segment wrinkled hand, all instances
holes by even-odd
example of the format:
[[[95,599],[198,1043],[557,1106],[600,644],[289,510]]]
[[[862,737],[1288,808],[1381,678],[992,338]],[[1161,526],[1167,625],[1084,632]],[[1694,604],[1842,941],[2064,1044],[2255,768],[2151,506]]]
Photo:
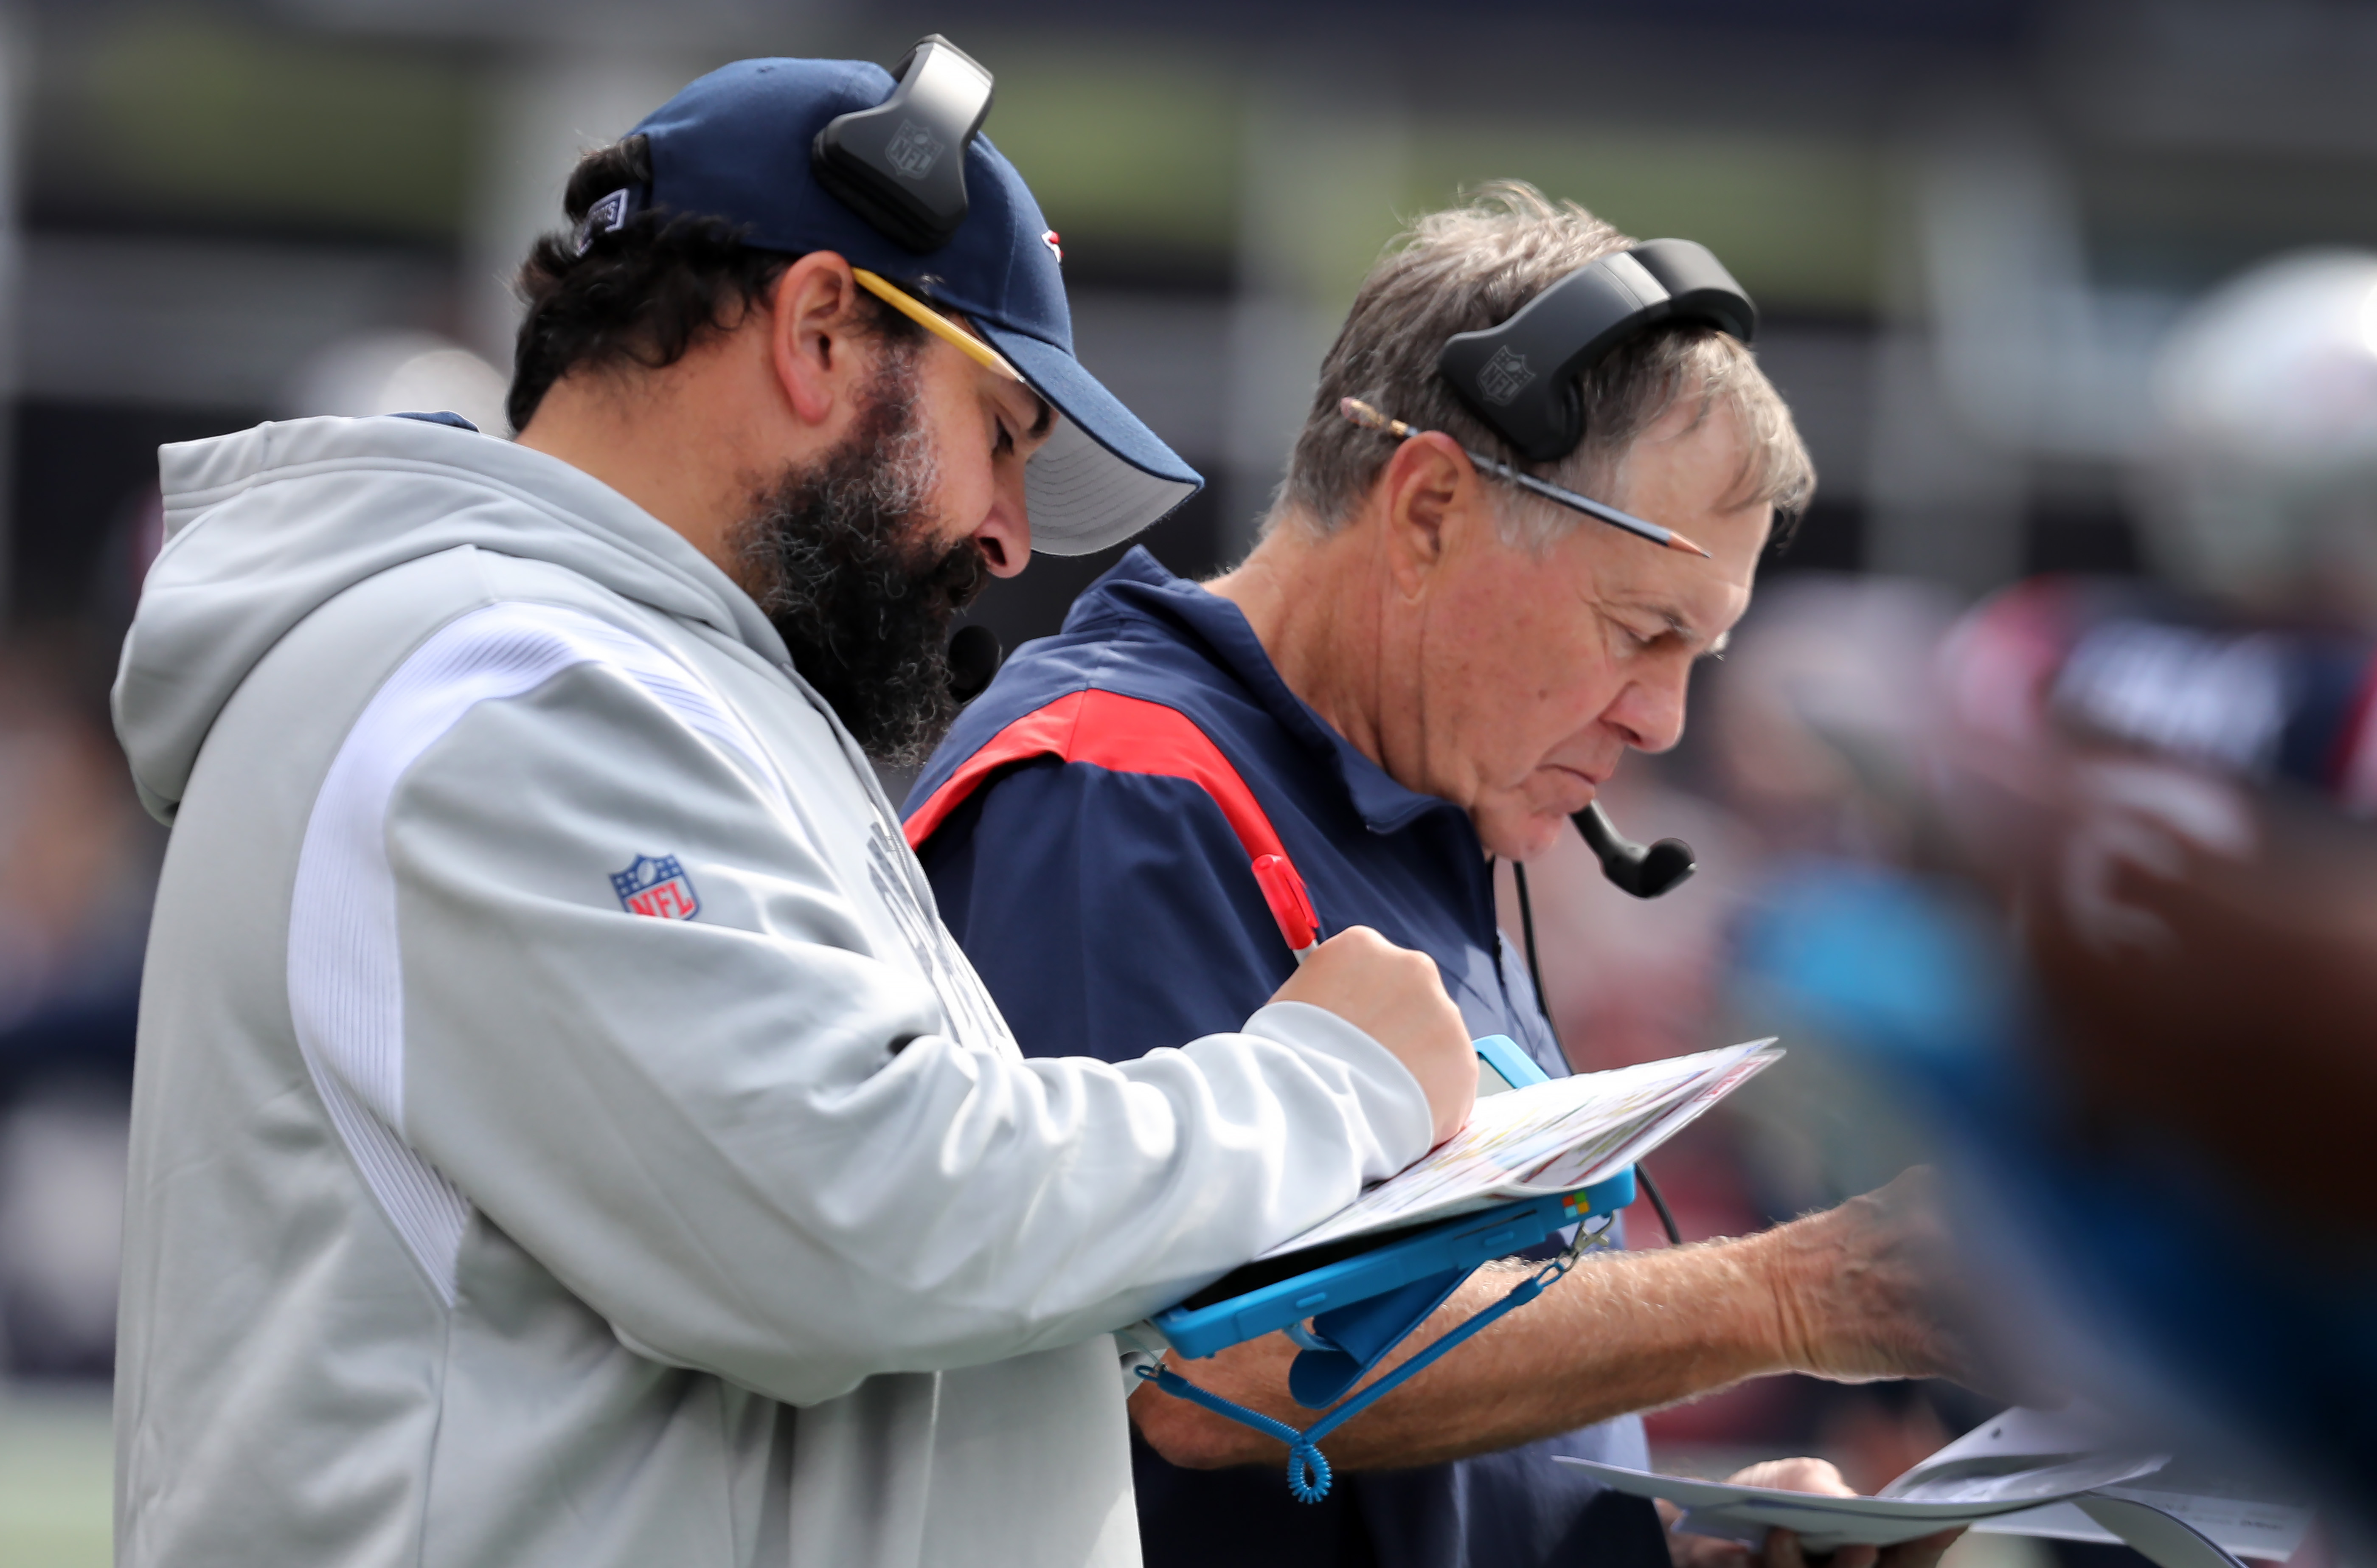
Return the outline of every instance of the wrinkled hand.
[[[1942,1216],[1934,1171],[1917,1167],[1876,1191],[1760,1237],[1775,1291],[1780,1358],[1795,1370],[1841,1382],[1936,1375],[1980,1388],[2004,1380],[1986,1375],[1975,1346],[1955,1325],[1963,1302],[1955,1253]]]
[[[1466,1026],[1445,989],[1435,961],[1423,953],[1399,947],[1368,927],[1353,927],[1322,943],[1273,995],[1272,1001],[1301,1001],[1324,1008],[1367,1032],[1411,1071],[1427,1096],[1433,1119],[1432,1143],[1440,1143],[1465,1124],[1474,1103],[1477,1078],[1476,1057]]]
[[[1679,1512],[1665,1502],[1657,1506],[1671,1528],[1668,1540],[1675,1568],[1807,1568],[1808,1557],[1795,1531],[1771,1529],[1760,1550],[1709,1537],[1671,1532]],[[1835,1496],[1856,1495],[1830,1462],[1803,1457],[1764,1462],[1750,1466],[1727,1478],[1733,1483]],[[1964,1531],[1956,1527],[1888,1548],[1857,1545],[1841,1547],[1824,1560],[1830,1568],[1935,1568],[1943,1552]]]

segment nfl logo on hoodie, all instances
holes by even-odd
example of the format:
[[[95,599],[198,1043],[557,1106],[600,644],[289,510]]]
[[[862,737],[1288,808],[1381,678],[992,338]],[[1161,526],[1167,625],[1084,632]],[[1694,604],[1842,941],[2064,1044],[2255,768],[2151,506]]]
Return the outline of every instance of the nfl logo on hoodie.
[[[627,868],[610,877],[622,905],[632,914],[667,919],[691,919],[699,910],[699,901],[677,858],[672,856],[656,857],[640,856]]]

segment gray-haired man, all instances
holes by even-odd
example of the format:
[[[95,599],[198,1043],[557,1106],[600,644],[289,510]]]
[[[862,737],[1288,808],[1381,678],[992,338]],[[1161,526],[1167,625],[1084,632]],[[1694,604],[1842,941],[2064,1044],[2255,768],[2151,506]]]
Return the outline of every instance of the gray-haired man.
[[[1689,668],[1741,616],[1775,517],[1803,506],[1814,476],[1786,407],[1738,340],[1706,325],[1653,326],[1598,360],[1579,387],[1584,435],[1569,458],[1530,471],[1688,535],[1710,554],[1670,549],[1529,496],[1475,463],[1521,457],[1437,370],[1451,337],[1490,329],[1630,241],[1583,211],[1513,185],[1420,221],[1367,280],[1333,350],[1260,545],[1239,569],[1200,587],[1136,553],[1082,596],[1061,636],[1025,648],[958,724],[917,784],[908,820],[944,914],[1032,1054],[1153,1050],[1266,994],[1291,967],[1229,820],[1208,787],[1082,733],[1096,706],[1076,701],[1061,745],[1021,746],[1056,727],[1029,721],[1088,689],[1181,715],[1210,741],[1271,824],[1330,924],[1366,923],[1435,958],[1473,1034],[1513,1035],[1554,1074],[1567,1071],[1523,968],[1496,932],[1489,858],[1539,856],[1631,749],[1664,750],[1680,736]],[[1937,1222],[1907,1182],[1756,1237],[1587,1266],[1340,1430],[1328,1443],[1340,1488],[1320,1509],[1298,1509],[1272,1470],[1225,1472],[1280,1454],[1279,1445],[1152,1388],[1134,1396],[1143,1541],[1151,1563],[1515,1564],[1666,1561],[1649,1510],[1599,1491],[1556,1454],[1644,1462],[1638,1412],[1774,1371],[1856,1379],[1955,1372],[1962,1354],[1926,1305]],[[1291,1345],[1275,1335],[1181,1369],[1196,1382],[1299,1426],[1310,1419],[1286,1395]],[[1509,1288],[1488,1274],[1466,1284],[1436,1322],[1450,1327]],[[1421,429],[1406,439],[1344,416],[1347,397]],[[1795,1460],[1767,1479],[1838,1489],[1829,1467]],[[1678,1537],[1694,1559],[1738,1550]],[[996,746],[1004,772],[967,765]]]

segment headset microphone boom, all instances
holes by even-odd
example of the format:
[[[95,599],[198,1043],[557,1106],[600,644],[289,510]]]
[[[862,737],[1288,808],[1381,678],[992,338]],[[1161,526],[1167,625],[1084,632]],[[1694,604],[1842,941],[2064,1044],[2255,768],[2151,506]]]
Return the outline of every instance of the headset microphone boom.
[[[1664,838],[1647,846],[1626,838],[1615,827],[1597,802],[1573,814],[1572,820],[1601,865],[1607,880],[1633,896],[1643,899],[1659,897],[1690,877],[1697,868],[1696,857],[1690,845],[1678,838]]]

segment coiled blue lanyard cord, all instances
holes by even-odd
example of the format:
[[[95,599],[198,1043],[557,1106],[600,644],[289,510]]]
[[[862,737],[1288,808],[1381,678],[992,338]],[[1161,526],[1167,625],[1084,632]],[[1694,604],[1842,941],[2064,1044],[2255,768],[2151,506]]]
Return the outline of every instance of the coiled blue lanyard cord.
[[[1581,1228],[1570,1249],[1513,1287],[1501,1299],[1474,1316],[1390,1372],[1345,1398],[1318,1420],[1301,1430],[1196,1385],[1165,1366],[1139,1366],[1137,1375],[1168,1393],[1288,1444],[1286,1480],[1291,1493],[1299,1502],[1317,1503],[1330,1493],[1333,1474],[1318,1443],[1340,1426],[1505,1314],[1531,1301],[1571,1269],[1585,1252],[1607,1244],[1607,1225],[1589,1238]],[[1416,1322],[1393,1342],[1398,1344],[1419,1325]]]

